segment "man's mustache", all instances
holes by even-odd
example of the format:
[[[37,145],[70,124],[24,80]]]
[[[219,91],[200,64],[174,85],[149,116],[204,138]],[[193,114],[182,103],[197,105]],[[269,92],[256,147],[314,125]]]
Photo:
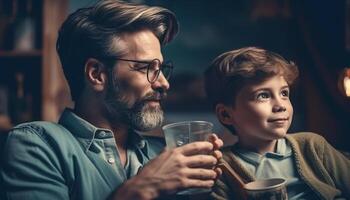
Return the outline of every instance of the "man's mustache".
[[[142,101],[148,101],[150,100],[153,101],[151,100],[156,101],[161,101],[165,99],[166,99],[167,95],[167,93],[165,92],[151,92],[147,94],[146,93],[145,97],[142,98]]]

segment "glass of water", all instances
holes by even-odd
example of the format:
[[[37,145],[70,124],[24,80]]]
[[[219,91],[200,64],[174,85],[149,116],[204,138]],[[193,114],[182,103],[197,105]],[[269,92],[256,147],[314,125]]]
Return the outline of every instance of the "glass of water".
[[[213,124],[209,122],[205,121],[182,121],[184,122],[179,122],[166,125],[162,127],[166,142],[166,148],[170,149],[178,147],[192,142],[199,141],[207,141],[210,135],[212,134]],[[208,193],[212,190],[208,189],[196,188],[192,188],[181,191],[176,194],[181,195],[190,195],[202,193]]]

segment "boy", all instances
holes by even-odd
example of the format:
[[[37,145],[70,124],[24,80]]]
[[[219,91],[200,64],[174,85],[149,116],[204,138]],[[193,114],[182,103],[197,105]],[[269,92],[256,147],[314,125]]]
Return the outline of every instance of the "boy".
[[[293,108],[289,98],[289,89],[298,75],[298,70],[295,64],[287,61],[277,54],[266,50],[253,47],[248,47],[224,53],[216,58],[205,73],[205,84],[207,95],[215,109],[219,121],[233,133],[238,136],[239,140],[234,146],[230,146],[223,149],[223,161],[231,167],[241,178],[246,183],[255,180],[280,177],[287,180],[287,188],[289,199],[333,199],[350,198],[350,160],[337,151],[320,136],[313,133],[286,134],[291,124],[293,113]],[[212,193],[213,199],[242,199],[242,191],[238,181],[233,179],[228,174],[223,173],[222,177],[217,181]]]

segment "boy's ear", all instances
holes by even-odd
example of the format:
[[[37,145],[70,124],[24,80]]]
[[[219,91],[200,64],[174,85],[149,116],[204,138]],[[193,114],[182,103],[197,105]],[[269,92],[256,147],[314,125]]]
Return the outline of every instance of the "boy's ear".
[[[217,103],[215,110],[216,110],[216,114],[219,120],[222,124],[229,125],[234,125],[234,120],[232,112],[232,108],[221,103],[219,103],[218,105]]]
[[[104,90],[107,84],[107,74],[104,65],[99,61],[93,58],[90,58],[86,61],[85,66],[85,73],[86,79],[88,83],[93,90],[98,91],[100,92]]]

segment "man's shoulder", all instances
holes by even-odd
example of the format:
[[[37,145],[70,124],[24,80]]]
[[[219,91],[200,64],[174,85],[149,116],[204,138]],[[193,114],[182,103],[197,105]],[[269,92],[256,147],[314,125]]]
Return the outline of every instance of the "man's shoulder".
[[[67,129],[61,125],[57,123],[45,121],[34,121],[36,122],[31,122],[20,124],[16,126],[10,130],[7,137],[7,141],[10,142],[12,141],[15,142],[19,140],[24,141],[30,141],[39,140],[51,145],[56,144],[54,145],[67,144],[69,140],[71,142],[73,137]]]
[[[23,123],[16,126],[8,133],[11,134],[27,134],[31,133],[41,135],[49,135],[58,136],[63,135],[58,133],[65,132],[69,132],[68,130],[61,125],[57,123],[53,122],[43,121],[35,121],[33,122]]]
[[[37,129],[53,127],[58,127],[62,126],[60,125],[59,124],[55,122],[45,121],[35,121],[31,122],[28,122],[16,125],[13,129],[21,129],[32,128]]]

